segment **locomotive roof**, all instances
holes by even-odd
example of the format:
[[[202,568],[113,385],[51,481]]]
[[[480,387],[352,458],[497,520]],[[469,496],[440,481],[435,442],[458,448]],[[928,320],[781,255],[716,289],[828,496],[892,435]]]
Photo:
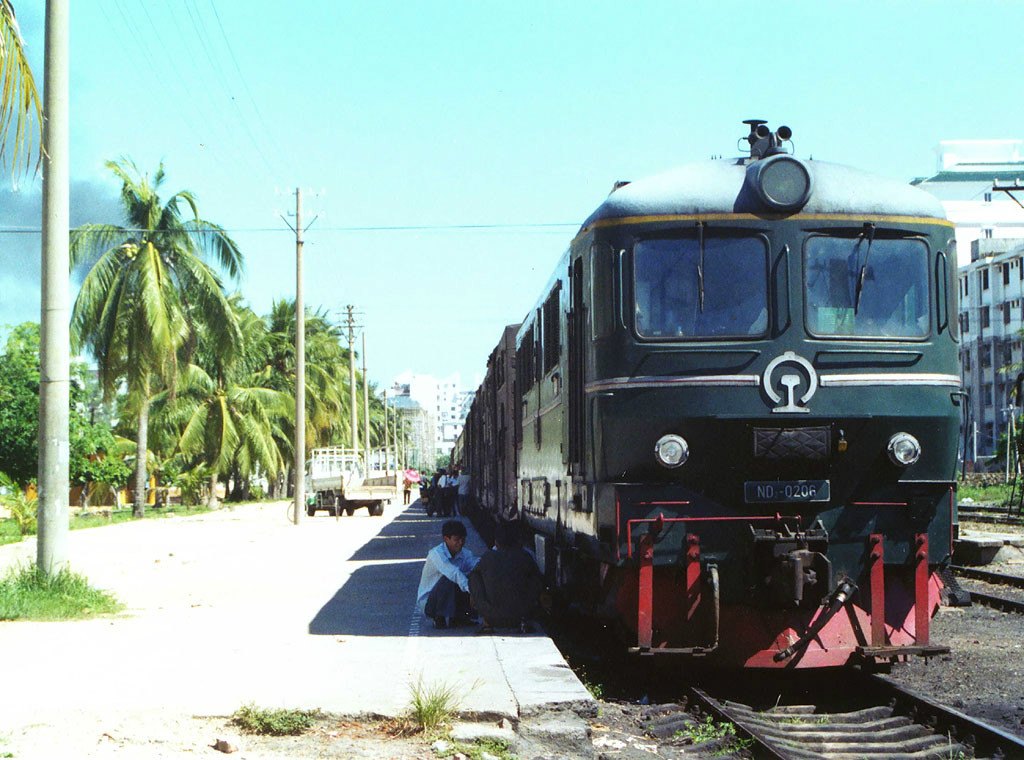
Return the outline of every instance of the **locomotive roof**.
[[[661,174],[626,184],[613,191],[583,224],[583,231],[603,220],[652,216],[679,215],[747,214],[778,219],[779,213],[769,211],[744,184],[750,159],[730,158],[685,165]],[[813,179],[813,193],[798,214],[889,215],[946,219],[943,207],[933,195],[911,185],[843,165],[813,160],[803,160]]]

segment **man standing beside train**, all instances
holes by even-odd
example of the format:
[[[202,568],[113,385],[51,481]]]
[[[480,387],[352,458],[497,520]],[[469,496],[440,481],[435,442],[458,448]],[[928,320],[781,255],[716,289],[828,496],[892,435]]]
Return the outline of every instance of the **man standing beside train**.
[[[429,551],[421,575],[417,599],[419,609],[434,621],[435,628],[444,629],[449,627],[469,624],[471,615],[468,576],[478,561],[472,552],[464,548],[467,532],[464,524],[457,520],[448,520],[442,526],[442,542]]]

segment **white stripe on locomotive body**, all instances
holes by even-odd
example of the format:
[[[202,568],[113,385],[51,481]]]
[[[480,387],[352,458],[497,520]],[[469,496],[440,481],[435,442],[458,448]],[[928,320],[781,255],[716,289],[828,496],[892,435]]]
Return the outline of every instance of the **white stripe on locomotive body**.
[[[670,387],[720,387],[739,386],[756,387],[760,385],[760,375],[711,375],[707,376],[647,376],[611,378],[587,383],[584,390],[589,393],[621,389],[640,389]]]
[[[835,374],[819,376],[819,384],[823,387],[885,386],[937,386],[961,388],[961,381],[959,376],[934,373],[875,373],[873,374]]]

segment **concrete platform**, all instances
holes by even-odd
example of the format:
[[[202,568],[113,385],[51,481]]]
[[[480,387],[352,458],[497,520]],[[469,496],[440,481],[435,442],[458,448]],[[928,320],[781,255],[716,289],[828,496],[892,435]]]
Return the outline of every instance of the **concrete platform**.
[[[112,590],[128,607],[120,616],[77,622],[42,623],[0,622],[0,649],[6,653],[0,691],[0,733],[40,721],[56,726],[67,711],[103,714],[160,710],[192,715],[229,715],[248,702],[265,707],[316,708],[347,716],[397,716],[408,708],[413,688],[452,687],[459,696],[461,715],[477,720],[512,720],[552,708],[594,709],[592,699],[545,634],[477,636],[475,627],[440,631],[414,612],[415,595],[425,553],[440,541],[441,520],[428,518],[419,505],[387,507],[384,517],[370,518],[364,511],[338,520],[322,514],[294,526],[287,521],[285,503],[244,507],[203,516],[154,520],[70,533],[71,569],[86,575],[93,584]],[[35,556],[34,540],[0,548],[0,569]],[[468,547],[478,555],[486,548],[468,522]]]
[[[967,566],[977,566],[992,563],[1024,563],[1024,536],[1020,533],[970,530],[961,532],[960,538],[954,542],[954,550],[953,559],[954,563]]]

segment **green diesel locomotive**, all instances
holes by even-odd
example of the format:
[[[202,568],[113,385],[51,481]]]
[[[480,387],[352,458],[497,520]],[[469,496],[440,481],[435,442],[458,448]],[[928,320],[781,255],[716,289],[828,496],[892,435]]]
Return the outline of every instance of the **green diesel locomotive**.
[[[948,562],[956,523],[955,475],[962,395],[957,356],[956,256],[952,228],[936,198],[916,188],[837,164],[798,159],[785,150],[792,132],[750,120],[749,155],[688,165],[645,180],[620,184],[582,225],[535,307],[518,326],[510,326],[493,353],[460,442],[460,464],[471,473],[476,499],[496,517],[522,519],[533,533],[539,563],[550,582],[586,608],[621,621],[635,651],[700,657],[723,666],[806,669],[945,652],[929,641],[929,622],[939,603],[941,567]]]

